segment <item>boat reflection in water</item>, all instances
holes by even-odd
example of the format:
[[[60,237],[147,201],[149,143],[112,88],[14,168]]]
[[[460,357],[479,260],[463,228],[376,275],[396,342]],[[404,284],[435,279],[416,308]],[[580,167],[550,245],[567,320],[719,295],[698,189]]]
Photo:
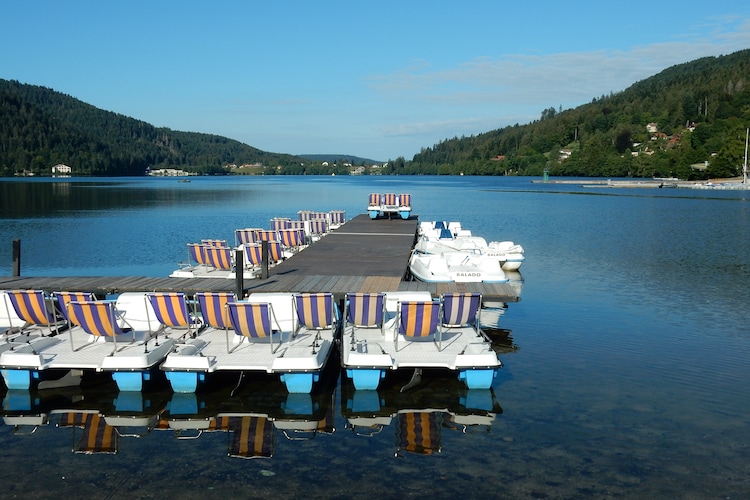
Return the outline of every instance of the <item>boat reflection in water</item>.
[[[243,458],[270,458],[274,452],[277,432],[289,440],[308,440],[320,433],[330,434],[334,432],[334,396],[340,369],[334,364],[322,377],[319,389],[312,394],[289,394],[276,376],[249,377],[239,383],[235,380],[225,380],[208,391],[196,393],[172,393],[166,381],[154,390],[119,392],[115,383],[107,380],[72,388],[33,390],[8,390],[3,394],[1,414],[4,424],[13,427],[13,433],[33,440],[39,428],[72,433],[73,453],[117,453],[127,438],[154,438],[154,433],[170,432],[176,440],[194,440],[209,432],[222,432],[227,434],[227,456]],[[153,445],[158,446],[162,441],[153,439]]]
[[[346,421],[346,428],[358,436],[370,437],[389,431],[395,433],[395,456],[399,457],[406,453],[429,455],[441,452],[441,433],[448,431],[456,431],[466,433],[477,430],[489,432],[493,423],[502,410],[492,389],[468,389],[465,384],[449,374],[440,371],[432,372],[424,371],[421,381],[415,384],[413,379],[394,380],[396,377],[389,377],[388,383],[376,390],[356,390],[352,382],[343,376],[341,384],[341,412]]]

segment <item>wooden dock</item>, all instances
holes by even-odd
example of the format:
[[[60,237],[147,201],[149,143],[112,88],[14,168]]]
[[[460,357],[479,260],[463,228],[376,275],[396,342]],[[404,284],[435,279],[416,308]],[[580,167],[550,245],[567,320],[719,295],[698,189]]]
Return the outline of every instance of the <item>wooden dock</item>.
[[[520,299],[510,284],[458,283],[425,283],[417,281],[406,281],[410,253],[416,240],[418,221],[416,215],[405,221],[399,218],[370,220],[366,213],[357,216],[298,254],[269,269],[269,276],[265,279],[244,280],[243,293],[266,292],[332,292],[339,301],[349,292],[381,292],[415,290],[428,290],[435,296],[449,292],[480,292],[490,301],[516,302]],[[37,277],[11,276],[0,278],[0,289],[40,289],[48,291],[75,290],[90,291],[100,295],[142,291],[180,291],[190,295],[200,291],[237,291],[235,280],[204,278],[103,277]]]

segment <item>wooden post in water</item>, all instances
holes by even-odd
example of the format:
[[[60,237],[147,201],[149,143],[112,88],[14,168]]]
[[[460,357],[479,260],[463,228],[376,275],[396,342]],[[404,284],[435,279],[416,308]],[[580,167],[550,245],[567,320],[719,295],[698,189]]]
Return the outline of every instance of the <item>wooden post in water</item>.
[[[12,276],[20,276],[21,266],[21,239],[14,239],[12,242]]]
[[[235,261],[236,291],[236,295],[239,300],[242,300],[244,297],[244,259],[243,250],[235,250]]]
[[[261,241],[262,256],[261,269],[261,274],[260,279],[268,279],[269,260],[269,256],[268,241]]]

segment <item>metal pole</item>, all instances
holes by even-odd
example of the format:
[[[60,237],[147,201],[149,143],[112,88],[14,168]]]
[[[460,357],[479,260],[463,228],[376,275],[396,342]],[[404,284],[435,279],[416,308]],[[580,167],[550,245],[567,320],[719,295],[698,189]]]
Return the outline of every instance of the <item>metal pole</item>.
[[[12,242],[12,276],[20,276],[21,266],[21,239],[14,239]]]
[[[236,294],[237,298],[241,300],[244,296],[244,259],[243,250],[235,250],[235,272],[236,290]]]
[[[269,256],[268,241],[261,241],[262,256],[261,269],[261,274],[260,279],[268,279],[269,260]]]

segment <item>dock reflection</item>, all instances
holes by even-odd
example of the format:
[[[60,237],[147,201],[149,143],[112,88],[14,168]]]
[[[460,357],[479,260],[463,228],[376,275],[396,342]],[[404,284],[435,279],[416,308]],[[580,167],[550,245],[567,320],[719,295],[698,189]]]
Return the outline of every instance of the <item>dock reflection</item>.
[[[356,390],[351,382],[344,377],[341,384],[341,413],[346,421],[346,429],[363,438],[370,437],[386,432],[395,432],[395,456],[401,456],[405,453],[425,455],[441,453],[441,433],[448,431],[466,433],[480,431],[488,433],[496,418],[503,411],[495,396],[493,389],[469,389],[455,377],[439,372],[432,373],[425,370],[420,383],[407,389],[408,379],[391,379],[378,390]]]

